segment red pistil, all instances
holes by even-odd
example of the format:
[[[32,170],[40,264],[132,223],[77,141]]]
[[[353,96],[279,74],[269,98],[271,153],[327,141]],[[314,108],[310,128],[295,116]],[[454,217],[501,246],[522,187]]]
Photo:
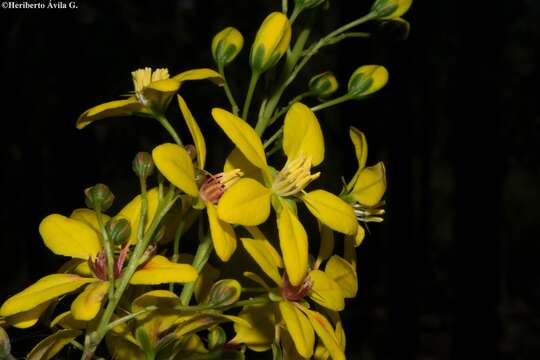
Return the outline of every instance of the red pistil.
[[[290,282],[286,273],[283,276],[283,285],[281,289],[280,289],[282,297],[290,301],[296,302],[300,301],[312,290],[313,284],[309,276],[306,276],[301,284],[297,286],[293,286]]]

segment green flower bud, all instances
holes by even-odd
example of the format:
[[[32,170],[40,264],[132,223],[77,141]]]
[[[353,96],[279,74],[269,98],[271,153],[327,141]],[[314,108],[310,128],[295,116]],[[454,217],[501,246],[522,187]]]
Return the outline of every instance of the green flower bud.
[[[323,3],[323,2],[327,0],[295,0],[295,6],[302,10],[307,9],[315,8],[316,7]]]
[[[319,97],[323,98],[328,96],[334,93],[338,88],[338,83],[336,78],[332,72],[329,71],[322,73],[311,78],[309,82],[309,88],[312,93]]]
[[[223,30],[214,36],[211,47],[213,57],[216,63],[224,66],[232,62],[240,52],[243,46],[244,40],[242,35],[235,27],[228,27]]]
[[[383,66],[377,65],[366,65],[358,68],[351,76],[348,85],[348,93],[354,97],[352,98],[359,98],[375,92],[385,86],[388,80],[388,71]]]
[[[240,283],[236,280],[232,279],[224,279],[215,283],[209,291],[207,303],[214,306],[225,306],[230,305],[234,303],[240,298],[241,294],[241,287]]]
[[[221,348],[222,346],[226,341],[226,334],[224,330],[224,329],[219,326],[214,326],[216,327],[212,327],[209,331],[208,338],[208,348],[211,350],[217,350]]]
[[[412,4],[412,0],[376,0],[371,9],[372,12],[376,13],[379,19],[393,19],[398,18],[405,14],[409,9]]]
[[[138,177],[146,179],[152,174],[154,169],[154,165],[152,157],[149,153],[145,152],[140,152],[136,154],[136,155],[132,163],[132,168],[135,173]]]
[[[106,185],[102,184],[97,184],[84,190],[85,196],[85,204],[90,208],[95,210],[98,209],[101,211],[107,211],[111,206],[114,200],[114,196],[110,190]]]
[[[1,327],[0,328],[0,359],[15,359],[11,354],[11,346],[9,337],[6,331]]]
[[[131,232],[131,227],[129,221],[125,219],[111,219],[105,226],[108,235],[110,240],[116,245],[122,246],[129,237]]]
[[[256,37],[251,49],[250,58],[250,64],[254,72],[262,73],[277,63],[287,50],[291,39],[291,26],[288,19],[283,13],[278,12],[274,12],[267,16],[257,33]]]

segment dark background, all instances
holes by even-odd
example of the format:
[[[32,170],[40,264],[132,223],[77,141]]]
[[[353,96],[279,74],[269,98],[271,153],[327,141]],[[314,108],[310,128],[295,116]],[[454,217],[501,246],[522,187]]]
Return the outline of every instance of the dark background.
[[[323,171],[352,176],[354,159],[346,128],[352,124],[366,133],[370,147],[369,164],[383,159],[388,169],[387,217],[383,224],[370,227],[371,233],[359,250],[359,293],[343,314],[348,337],[347,353],[351,359],[462,359],[470,357],[492,359],[540,359],[539,277],[540,231],[537,151],[540,129],[536,98],[540,3],[521,0],[498,5],[486,5],[481,16],[473,12],[476,24],[471,32],[457,26],[457,5],[452,1],[416,1],[406,17],[412,24],[409,40],[400,41],[389,35],[368,40],[348,40],[321,53],[297,81],[296,90],[301,92],[310,75],[332,69],[345,89],[349,74],[362,64],[375,63],[388,67],[391,78],[385,89],[368,101],[351,103],[317,113],[326,134],[327,157]],[[166,133],[153,121],[138,118],[106,120],[78,132],[73,124],[81,112],[95,104],[114,99],[132,89],[130,71],[146,66],[169,68],[172,74],[194,67],[213,67],[208,44],[214,34],[226,26],[236,26],[247,40],[241,57],[228,71],[235,94],[244,94],[249,74],[247,56],[254,33],[267,13],[279,8],[279,1],[209,1],[180,0],[149,3],[117,1],[98,3],[78,1],[78,10],[0,10],[2,67],[0,85],[2,90],[0,248],[1,300],[58,267],[62,261],[43,246],[37,230],[40,220],[52,211],[68,215],[72,209],[83,206],[83,189],[99,181],[109,185],[119,200],[112,213],[137,190],[130,163],[134,154],[168,140]],[[212,165],[216,170],[231,145],[207,139],[224,139],[208,114],[210,107],[227,105],[222,91],[207,82],[185,84],[182,94],[205,129]],[[368,12],[371,1],[334,1],[319,19],[320,36]],[[327,185],[338,192],[340,182],[326,178]],[[178,125],[178,111],[173,108],[169,118]],[[16,356],[21,354],[16,336],[13,346]]]

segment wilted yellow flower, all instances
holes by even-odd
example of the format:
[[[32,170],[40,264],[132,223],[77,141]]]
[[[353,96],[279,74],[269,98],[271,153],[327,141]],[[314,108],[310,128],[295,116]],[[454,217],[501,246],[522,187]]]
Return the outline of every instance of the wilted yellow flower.
[[[250,58],[250,64],[254,72],[261,73],[265,71],[276,64],[288,49],[291,38],[291,26],[287,17],[282,12],[274,12],[267,16],[257,33],[256,37],[251,49]]]

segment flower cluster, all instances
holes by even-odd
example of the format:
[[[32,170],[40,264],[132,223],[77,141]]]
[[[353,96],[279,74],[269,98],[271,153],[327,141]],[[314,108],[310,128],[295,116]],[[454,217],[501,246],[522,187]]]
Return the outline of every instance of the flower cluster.
[[[289,17],[285,0],[282,11],[269,14],[254,37],[249,58],[251,77],[241,112],[225,76],[225,69],[241,52],[245,39],[235,27],[227,27],[214,37],[210,48],[218,70],[205,68],[188,70],[171,77],[168,69],[139,69],[132,72],[133,92],[126,98],[94,106],[81,114],[75,125],[81,129],[98,120],[131,115],[156,119],[172,137],[172,142],[159,145],[148,152],[138,152],[131,165],[140,185],[140,192],[116,214],[106,214],[115,199],[107,185],[99,184],[84,190],[86,208],[75,209],[70,215],[52,214],[43,219],[38,230],[47,249],[68,259],[62,267],[6,300],[0,308],[2,327],[29,328],[41,320],[54,331],[30,352],[28,359],[51,359],[68,344],[82,350],[82,360],[104,353],[114,359],[242,359],[248,349],[257,352],[272,351],[275,359],[345,359],[346,336],[340,315],[348,299],[357,296],[356,249],[365,238],[367,224],[383,221],[386,174],[383,162],[367,167],[368,148],[365,135],[355,127],[349,129],[357,170],[338,195],[320,187],[319,178],[325,176],[339,183],[339,176],[321,173],[319,167],[332,149],[325,149],[324,135],[315,112],[347,101],[363,99],[385,87],[389,72],[381,65],[363,65],[351,74],[345,94],[332,98],[339,87],[337,78],[329,70],[311,78],[305,92],[285,103],[282,95],[305,65],[322,48],[351,37],[365,37],[370,35],[349,30],[368,21],[401,21],[412,0],[377,0],[368,14],[307,45],[311,26],[305,27],[292,45],[294,21],[305,12],[317,12],[325,1],[296,1]],[[221,168],[207,168],[207,140],[180,92],[183,82],[205,79],[223,87],[231,109],[211,108],[210,115],[234,149],[221,160]],[[191,137],[186,145],[166,117],[166,109],[175,100]],[[256,117],[249,111],[260,76],[273,71],[275,83],[266,91]],[[229,262],[244,270],[241,278],[222,278],[220,268]],[[198,245],[195,254],[181,253],[181,245],[193,238]],[[8,336],[0,327],[4,352],[11,357]],[[253,261],[239,257],[239,243]],[[336,252],[334,241],[343,241],[343,253]],[[306,229],[307,222],[319,224],[317,229]],[[313,220],[300,215],[301,206]],[[305,97],[319,103],[310,107]]]

